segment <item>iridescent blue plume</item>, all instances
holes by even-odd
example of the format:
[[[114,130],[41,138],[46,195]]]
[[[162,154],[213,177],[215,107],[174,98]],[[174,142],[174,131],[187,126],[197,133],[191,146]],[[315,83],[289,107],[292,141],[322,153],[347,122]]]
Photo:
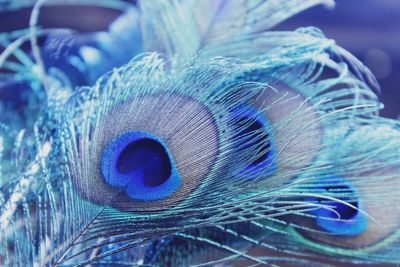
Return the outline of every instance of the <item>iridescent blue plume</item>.
[[[28,6],[33,8],[29,28],[1,34],[0,79],[0,265],[11,266],[280,266],[329,266],[357,264],[400,264],[400,210],[397,206],[400,190],[400,122],[378,117],[382,105],[377,96],[379,85],[370,71],[359,61],[313,26],[293,31],[270,31],[274,26],[309,7],[320,4],[332,6],[333,0],[250,1],[246,0],[177,0],[141,1],[136,5],[117,0],[87,0],[85,4],[119,11],[119,16],[105,32],[81,33],[74,29],[47,29],[38,23],[46,5],[82,5],[73,1],[10,1],[0,7],[0,13]]]

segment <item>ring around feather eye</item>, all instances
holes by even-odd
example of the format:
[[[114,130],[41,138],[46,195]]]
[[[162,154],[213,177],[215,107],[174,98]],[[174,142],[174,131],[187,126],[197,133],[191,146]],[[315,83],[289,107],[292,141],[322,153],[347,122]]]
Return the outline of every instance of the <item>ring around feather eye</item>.
[[[219,130],[213,115],[206,106],[187,96],[171,93],[162,93],[154,95],[138,95],[129,100],[115,105],[107,111],[95,113],[102,119],[94,120],[87,120],[83,123],[96,123],[86,135],[90,140],[79,139],[78,143],[70,142],[71,145],[76,145],[75,151],[79,151],[80,155],[70,155],[72,164],[70,164],[75,189],[83,198],[100,205],[108,205],[124,211],[149,211],[158,210],[174,207],[186,201],[190,201],[189,195],[200,186],[205,179],[214,173],[217,167],[216,161],[219,154]],[[95,104],[103,107],[102,100]],[[80,146],[86,149],[80,152]]]
[[[349,221],[349,223],[359,227],[358,231],[354,231],[352,235],[347,234],[348,230],[345,230],[345,220],[342,229],[336,227],[336,233],[332,233],[332,228],[337,225],[323,223],[318,219],[313,222],[308,219],[303,218],[295,221],[299,225],[320,231],[325,231],[327,234],[303,230],[293,230],[293,234],[297,236],[299,241],[318,248],[328,250],[339,248],[348,249],[349,253],[354,253],[354,249],[362,253],[363,249],[370,251],[378,250],[386,245],[390,242],[395,240],[394,237],[399,235],[400,217],[400,207],[398,203],[399,196],[398,187],[400,183],[400,170],[395,167],[386,167],[379,170],[359,173],[354,173],[351,177],[360,182],[351,184],[349,188],[353,188],[358,201],[359,208],[364,212],[356,211],[351,212],[346,208],[343,214],[352,217],[353,221]],[[374,180],[377,177],[387,177],[382,179]],[[343,234],[339,233],[343,228]],[[370,182],[375,181],[373,185]],[[382,196],[384,194],[384,198],[377,196]]]

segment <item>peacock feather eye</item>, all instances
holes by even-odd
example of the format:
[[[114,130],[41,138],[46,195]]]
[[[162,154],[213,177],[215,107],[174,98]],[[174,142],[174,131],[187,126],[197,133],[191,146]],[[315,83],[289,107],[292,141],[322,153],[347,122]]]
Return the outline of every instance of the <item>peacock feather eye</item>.
[[[317,109],[310,101],[299,92],[292,88],[282,82],[276,81],[271,81],[263,90],[254,95],[249,102],[255,109],[259,110],[259,121],[266,125],[268,130],[264,133],[269,137],[271,155],[269,154],[272,166],[271,174],[275,174],[279,179],[271,178],[271,186],[282,186],[293,180],[296,176],[294,173],[301,169],[307,168],[312,165],[313,161],[317,156],[322,144],[321,133],[325,129]]]
[[[255,152],[250,154],[252,158],[249,161],[248,165],[238,172],[238,176],[241,177],[253,178],[260,174],[267,175],[273,173],[276,168],[274,160],[275,160],[276,153],[274,145],[274,140],[269,123],[265,116],[252,107],[246,105],[242,105],[231,112],[233,117],[236,117],[236,126],[233,131],[235,135],[234,137],[237,141],[235,142],[238,151],[248,150],[249,149]]]
[[[376,193],[368,189],[370,185],[359,183],[350,184],[348,182],[324,187],[329,193],[321,194],[328,196],[333,194],[337,200],[326,200],[318,202],[326,206],[312,212],[314,219],[305,219],[302,221],[296,220],[296,222],[303,226],[317,231],[298,231],[303,237],[299,239],[312,246],[325,247],[324,249],[333,251],[337,248],[346,249],[346,253],[352,254],[351,249],[359,249],[361,254],[363,250],[378,251],[397,236],[398,221],[400,213],[397,208],[394,200],[385,202],[394,207],[391,211],[390,215],[386,215],[379,202],[375,201]],[[389,168],[365,173],[359,173],[359,177],[368,178],[376,177],[379,173],[380,177],[387,177],[381,182],[395,186],[399,185],[398,174],[398,170]],[[383,190],[388,194],[397,195],[396,189],[386,190],[383,185],[378,185],[374,184],[376,191]],[[381,218],[381,216],[385,216],[377,222],[376,218]]]
[[[400,183],[398,166],[391,164],[398,161],[396,154],[398,150],[397,145],[387,146],[383,149],[387,153],[381,153],[372,159],[370,155],[379,149],[379,142],[370,142],[372,137],[378,132],[383,140],[392,140],[391,138],[398,135],[397,131],[383,125],[377,125],[374,129],[370,126],[364,126],[349,135],[342,144],[334,149],[336,158],[331,162],[337,162],[335,169],[336,176],[322,177],[312,185],[305,186],[309,192],[318,193],[320,198],[308,198],[307,200],[313,207],[316,203],[319,208],[314,208],[308,213],[312,216],[305,216],[301,218],[289,219],[300,227],[293,231],[297,237],[298,241],[320,252],[335,253],[339,252],[344,256],[356,256],[362,258],[383,253],[390,244],[395,244],[399,234],[398,229],[399,225],[400,211],[397,207],[396,200],[392,197],[398,195],[398,187]],[[362,165],[355,163],[359,161],[364,162]],[[387,206],[392,207],[388,214]],[[385,196],[384,201],[381,197],[383,192]]]
[[[88,164],[88,171],[73,180],[78,192],[95,203],[106,203],[113,198],[118,198],[111,205],[117,208],[132,210],[156,210],[178,205],[210,175],[217,160],[219,140],[219,132],[213,116],[207,107],[188,96],[176,93],[167,93],[145,94],[138,92],[136,96],[103,110],[100,108],[99,112],[105,112],[101,116],[101,120],[91,134],[92,138],[88,143],[94,153],[83,156],[84,164]],[[107,102],[108,98],[99,98],[97,105],[101,106]],[[97,184],[94,191],[90,189],[93,183]],[[89,119],[85,123],[92,123]],[[74,169],[77,174],[80,170]],[[90,173],[96,173],[95,177]]]

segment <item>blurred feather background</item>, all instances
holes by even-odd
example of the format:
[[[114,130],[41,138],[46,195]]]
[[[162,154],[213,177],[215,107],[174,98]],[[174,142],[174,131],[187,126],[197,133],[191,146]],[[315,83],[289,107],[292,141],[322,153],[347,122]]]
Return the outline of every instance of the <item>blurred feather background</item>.
[[[400,114],[400,105],[398,101],[400,94],[399,78],[400,72],[400,1],[396,0],[336,0],[336,6],[331,10],[321,5],[302,12],[276,27],[275,29],[286,30],[292,30],[304,26],[314,26],[320,28],[328,38],[332,38],[341,46],[348,50],[370,68],[378,80],[382,89],[380,97],[385,106],[381,113],[382,117],[397,118]],[[63,6],[64,7],[44,7],[40,20],[40,24],[50,26],[59,26],[75,28],[83,32],[104,29],[119,15],[117,11],[104,8]],[[30,9],[1,14],[0,32],[26,27],[29,23]],[[133,0],[126,2],[137,2]]]

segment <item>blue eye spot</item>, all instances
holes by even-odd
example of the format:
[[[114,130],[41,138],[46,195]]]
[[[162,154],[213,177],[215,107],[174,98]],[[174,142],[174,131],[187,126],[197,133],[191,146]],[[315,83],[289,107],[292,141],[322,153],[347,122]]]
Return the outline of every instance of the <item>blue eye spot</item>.
[[[345,193],[343,197],[335,197],[339,200],[345,202],[343,203],[338,201],[328,200],[326,204],[330,206],[332,210],[326,209],[319,209],[312,212],[316,217],[316,223],[320,228],[333,234],[344,236],[355,236],[364,232],[367,227],[367,217],[358,210],[362,208],[361,202],[355,198],[356,193],[352,187],[348,185],[341,185],[329,185],[324,187],[324,191],[333,192],[339,195]]]
[[[171,167],[170,160],[167,153],[164,148],[160,143],[153,139],[143,138],[143,139],[130,143],[120,154],[117,160],[117,170],[122,174],[128,174],[137,171],[141,171],[143,174],[143,182],[145,186],[153,187],[162,185],[163,183],[167,181],[171,174]]]
[[[273,141],[272,134],[268,129],[270,128],[267,119],[261,114],[259,114],[255,109],[243,105],[236,109],[231,113],[236,117],[236,121],[238,133],[234,136],[237,140],[237,149],[251,155],[252,157],[247,166],[240,171],[239,176],[244,176],[248,178],[257,177],[257,175],[262,173],[266,175],[273,173],[276,169],[274,161],[275,151]]]
[[[122,134],[116,138],[107,145],[102,154],[101,165],[102,176],[106,183],[117,188],[124,189],[128,196],[133,199],[143,201],[160,200],[170,196],[180,187],[181,180],[168,149],[164,142],[155,136],[145,132],[136,131],[132,131]]]

